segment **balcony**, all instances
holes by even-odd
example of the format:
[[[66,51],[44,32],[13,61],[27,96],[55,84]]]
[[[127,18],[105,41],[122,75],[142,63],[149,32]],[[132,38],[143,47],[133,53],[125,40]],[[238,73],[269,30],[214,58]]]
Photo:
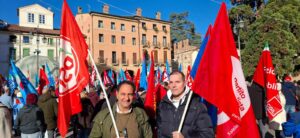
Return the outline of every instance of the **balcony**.
[[[153,43],[153,47],[156,48],[160,49],[161,47],[161,43],[159,42],[155,43]]]
[[[162,48],[163,46],[163,49],[167,49],[170,50],[170,43],[166,43],[168,44],[163,44]]]
[[[146,31],[147,29],[148,28],[144,25],[143,24],[142,29]]]
[[[107,63],[107,58],[100,58],[99,56],[98,61],[99,59],[99,64],[102,65],[106,65]]]
[[[119,64],[119,60],[117,59],[112,59],[112,65],[114,66],[118,66]]]
[[[148,41],[146,42],[144,42],[143,47],[144,48],[150,48],[150,42]]]
[[[122,65],[124,66],[128,66],[129,64],[129,60],[123,59],[122,60]]]
[[[159,31],[157,27],[153,27],[153,29],[157,34]]]
[[[163,29],[164,34],[165,33],[167,33],[169,32],[165,29]]]

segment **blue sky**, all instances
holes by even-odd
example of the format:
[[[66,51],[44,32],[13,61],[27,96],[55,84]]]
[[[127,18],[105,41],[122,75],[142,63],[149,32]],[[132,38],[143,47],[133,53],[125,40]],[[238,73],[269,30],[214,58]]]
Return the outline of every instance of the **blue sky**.
[[[83,9],[83,13],[87,12],[92,11],[102,12],[102,6],[104,2],[110,5],[110,13],[115,15],[130,16],[135,13],[136,8],[142,8],[142,15],[146,17],[155,18],[155,12],[160,11],[163,20],[169,20],[169,15],[172,13],[179,13],[187,11],[189,12],[189,20],[195,23],[196,27],[196,32],[200,33],[201,35],[205,35],[206,30],[209,24],[213,24],[221,3],[223,1],[227,4],[227,8],[231,8],[230,0],[67,0],[68,3],[73,13],[77,13],[77,6],[81,6]],[[0,5],[2,5],[0,9],[0,19],[4,20],[10,24],[18,24],[17,8],[20,7],[36,3],[46,8],[50,7],[54,14],[54,28],[60,28],[60,21],[61,9],[63,0],[0,0]]]

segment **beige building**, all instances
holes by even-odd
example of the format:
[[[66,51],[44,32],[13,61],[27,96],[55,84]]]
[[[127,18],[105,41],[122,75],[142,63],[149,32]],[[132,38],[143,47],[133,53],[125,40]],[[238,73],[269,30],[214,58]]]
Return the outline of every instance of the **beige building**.
[[[76,15],[76,19],[80,29],[85,36],[93,57],[96,63],[97,64],[118,70],[121,68],[136,71],[140,64],[143,57],[143,52],[146,51],[150,54],[152,50],[154,53],[154,58],[156,65],[163,65],[167,59],[170,63],[171,56],[170,37],[170,22],[161,20],[161,13],[157,11],[155,19],[142,16],[142,9],[138,8],[136,11],[136,16],[121,16],[109,14],[109,5],[104,5],[101,13],[97,12],[82,13],[82,10],[79,6],[78,10],[78,14]]]
[[[178,67],[181,63],[182,67],[182,71],[185,75],[187,73],[187,69],[189,65],[190,65],[192,69],[192,67],[198,53],[199,47],[195,46],[191,46],[188,39],[184,40],[174,43],[174,60],[177,64],[178,62]]]
[[[24,72],[28,70],[32,71],[32,75],[36,74],[39,66],[44,65],[43,59],[48,59],[54,62],[58,60],[58,50],[60,42],[60,30],[56,29],[53,29],[53,12],[37,4],[30,5],[18,8],[19,25],[12,24],[6,23],[0,26],[0,49],[5,53],[5,57],[0,61],[0,74],[7,75],[9,67],[9,59],[14,59],[18,65],[26,58],[32,57],[30,64],[27,64],[25,68],[20,67]],[[52,65],[48,62],[51,69],[55,67]],[[32,78],[35,76],[31,76]]]

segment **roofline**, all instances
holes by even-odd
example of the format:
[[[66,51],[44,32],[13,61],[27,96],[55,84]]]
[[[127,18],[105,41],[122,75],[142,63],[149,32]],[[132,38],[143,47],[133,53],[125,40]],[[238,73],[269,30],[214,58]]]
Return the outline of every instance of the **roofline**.
[[[101,15],[115,17],[120,18],[134,20],[138,20],[136,21],[141,20],[146,20],[144,19],[149,20],[165,23],[168,24],[171,24],[171,22],[169,21],[162,20],[151,18],[139,16],[124,16],[109,14],[104,13],[100,12],[99,12],[92,11],[87,14],[93,15],[91,14],[96,14]],[[83,12],[82,14],[84,14]]]
[[[58,29],[46,29],[40,28],[30,27],[26,27],[13,24],[8,24],[7,27],[3,28],[0,28],[0,31],[5,31],[9,32],[22,33],[38,32],[40,34],[49,35],[53,35],[60,36],[60,30]],[[51,32],[52,31],[54,32]]]
[[[52,13],[53,15],[54,13],[54,12],[44,7],[37,3],[33,3],[35,4],[28,5],[21,7],[17,8],[17,10],[21,9],[22,7],[22,9],[30,6],[36,5],[44,9],[45,10],[46,10]]]

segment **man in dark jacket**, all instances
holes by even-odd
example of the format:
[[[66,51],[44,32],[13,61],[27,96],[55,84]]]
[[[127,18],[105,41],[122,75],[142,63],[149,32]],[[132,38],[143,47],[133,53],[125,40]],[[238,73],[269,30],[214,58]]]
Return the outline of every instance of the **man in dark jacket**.
[[[200,103],[200,99],[197,95],[193,94],[189,106],[181,132],[178,132],[178,130],[182,115],[187,102],[188,96],[192,91],[186,85],[185,81],[185,77],[183,73],[178,71],[175,71],[170,74],[169,89],[170,89],[167,94],[160,103],[157,110],[157,114],[158,138],[167,138],[171,137],[176,138],[181,138],[185,137],[192,138],[209,138],[214,137],[214,133],[211,120],[208,114],[207,115],[207,110],[204,104]]]
[[[38,105],[42,110],[44,114],[45,124],[46,122],[47,128],[46,126],[47,130],[48,138],[53,138],[54,136],[54,131],[57,126],[56,122],[57,120],[57,104],[56,99],[50,94],[55,92],[54,88],[50,87],[49,89],[47,88],[46,87],[43,91],[43,94],[39,97],[38,101]]]
[[[291,77],[290,76],[286,76],[284,79],[284,82],[282,84],[282,91],[286,99],[286,101],[285,110],[287,114],[294,113],[296,109],[295,109],[297,101],[296,92],[296,87],[291,80]]]

